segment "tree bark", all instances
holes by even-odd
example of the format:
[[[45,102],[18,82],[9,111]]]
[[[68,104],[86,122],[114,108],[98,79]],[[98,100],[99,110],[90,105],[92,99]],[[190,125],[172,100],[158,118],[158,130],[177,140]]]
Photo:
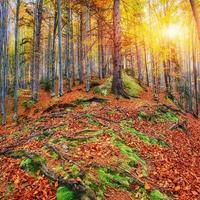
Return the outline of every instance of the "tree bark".
[[[121,37],[120,18],[120,0],[114,0],[113,15],[114,41],[114,66],[113,75],[112,88],[112,92],[116,95],[120,95],[126,98],[129,98],[123,87],[122,73],[121,68]]]
[[[18,43],[19,39],[19,14],[20,4],[20,0],[17,0],[16,8],[16,12],[15,27],[15,63],[14,70],[15,68],[14,77],[14,112],[13,119],[16,120],[17,120],[18,114],[18,92],[19,84],[18,79],[19,63],[19,41]]]
[[[42,21],[43,5],[43,0],[37,0],[36,5],[36,12],[34,24],[35,28],[35,33],[33,43],[33,51],[34,51],[33,55],[33,59],[32,83],[32,98],[34,101],[38,101],[39,86],[39,82],[40,64],[40,56],[41,32]]]
[[[61,12],[62,14],[61,9],[61,0],[57,0],[58,14],[58,46],[59,62],[59,82],[58,95],[61,96],[63,95],[63,75],[62,60],[62,27]]]
[[[191,7],[192,9],[193,15],[195,19],[197,30],[199,39],[200,41],[200,20],[197,10],[194,0],[190,0]]]

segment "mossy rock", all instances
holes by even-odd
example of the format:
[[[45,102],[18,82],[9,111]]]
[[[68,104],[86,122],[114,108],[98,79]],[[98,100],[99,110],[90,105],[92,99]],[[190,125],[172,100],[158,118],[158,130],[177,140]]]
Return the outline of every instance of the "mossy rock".
[[[57,189],[56,198],[58,200],[76,200],[76,196],[74,192],[67,187],[63,186],[61,186]]]
[[[137,80],[131,77],[124,72],[122,72],[122,76],[124,87],[127,92],[129,96],[134,97],[138,97],[143,90],[143,89],[139,84]],[[107,79],[105,83],[101,85],[94,88],[94,92],[95,94],[99,94],[105,96],[106,96],[111,92],[112,82],[112,77],[111,77]]]

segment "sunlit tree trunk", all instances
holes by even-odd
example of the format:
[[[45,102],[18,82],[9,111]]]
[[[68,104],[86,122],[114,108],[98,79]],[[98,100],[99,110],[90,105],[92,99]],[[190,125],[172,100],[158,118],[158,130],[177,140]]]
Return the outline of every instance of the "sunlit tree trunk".
[[[112,92],[116,95],[120,95],[124,97],[128,98],[128,96],[124,90],[123,85],[122,75],[121,66],[121,37],[120,18],[120,0],[114,0],[113,15],[113,19],[114,37],[114,66],[113,75],[112,88]]]
[[[194,0],[190,0],[190,2],[192,9],[193,15],[195,19],[197,29],[199,38],[200,40],[200,20],[197,10],[195,3],[195,1]]]
[[[17,0],[16,7],[16,11],[15,28],[15,57],[14,70],[15,68],[14,77],[14,112],[13,119],[16,120],[17,120],[18,114],[18,92],[19,84],[18,80],[19,64],[19,41],[18,43],[19,39],[19,14],[20,4],[20,0]]]
[[[97,35],[98,39],[98,73],[99,79],[102,79],[103,75],[102,74],[102,59],[101,55],[102,51],[102,45],[101,34],[102,24],[100,19],[97,20],[98,31]]]
[[[143,80],[142,69],[142,59],[141,50],[139,44],[138,45],[137,40],[135,44],[136,46],[136,50],[137,60],[138,74],[138,78],[140,85]]]
[[[197,64],[196,51],[195,40],[195,36],[193,36],[192,45],[192,52],[193,66],[193,70],[194,84],[194,88],[195,100],[195,104],[196,110],[195,114],[197,117],[199,113],[198,106],[199,106],[198,103],[198,88],[197,73]]]
[[[144,58],[145,64],[146,78],[146,83],[149,88],[149,79],[148,68],[147,57],[147,53],[145,41],[144,42]]]
[[[50,73],[51,57],[51,52],[52,36],[52,32],[51,32],[52,30],[51,19],[49,15],[48,30],[48,38],[47,53],[47,63],[46,61],[47,67],[47,71],[46,84],[49,85],[50,83]]]

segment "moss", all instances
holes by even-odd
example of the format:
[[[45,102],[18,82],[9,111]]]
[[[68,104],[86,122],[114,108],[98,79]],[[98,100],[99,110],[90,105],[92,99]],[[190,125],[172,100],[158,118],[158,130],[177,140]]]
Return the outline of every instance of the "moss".
[[[122,168],[129,170],[133,167],[135,167],[139,164],[141,164],[142,168],[143,168],[142,173],[143,171],[143,176],[147,176],[148,172],[146,162],[142,159],[140,157],[136,151],[135,151],[130,147],[122,140],[118,137],[116,135],[113,130],[107,130],[107,131],[111,136],[112,137],[111,140],[114,145],[119,148],[120,152],[124,155],[127,156],[127,159],[122,161]]]
[[[131,77],[124,72],[122,74],[125,90],[126,89],[128,93],[131,97],[138,97],[143,90],[143,89],[139,84],[137,80]]]
[[[26,100],[28,101],[24,101],[22,104],[22,106],[23,106],[25,110],[29,109],[34,106],[35,102],[36,101],[30,100]]]
[[[139,84],[137,80],[131,77],[124,72],[123,71],[122,75],[124,86],[126,90],[129,95],[129,96],[134,97],[138,97],[139,95],[143,90],[143,89]],[[105,96],[109,94],[111,90],[112,84],[112,77],[111,77],[107,79],[105,83],[101,85],[94,88],[94,92],[95,94],[99,94]]]
[[[95,94],[99,94],[103,96],[105,96],[109,94],[111,89],[112,83],[112,77],[111,77],[107,79],[104,84],[101,85],[94,88],[94,92]]]
[[[101,184],[111,186],[116,187],[120,186],[124,188],[129,188],[129,186],[132,180],[131,178],[127,176],[123,176],[123,175],[117,172],[110,170],[112,169],[103,168],[99,168],[98,171],[99,180],[101,181]]]
[[[138,118],[141,120],[153,121],[153,122],[157,123],[169,121],[178,123],[176,122],[180,121],[179,120],[178,116],[173,113],[172,111],[168,110],[168,108],[163,106],[159,107],[153,114],[148,114],[142,111],[138,113]]]
[[[56,198],[58,200],[73,200],[77,199],[75,197],[75,193],[67,187],[63,186],[62,186],[57,189]]]
[[[158,190],[154,190],[150,193],[149,198],[150,196],[150,200],[169,200],[169,199],[166,195],[162,193]]]
[[[164,147],[168,147],[168,144],[160,139],[156,139],[151,137],[149,137],[138,131],[133,128],[127,128],[128,132],[129,130],[130,132],[138,137],[143,141],[148,144],[158,145]]]
[[[26,159],[21,161],[20,166],[21,168],[35,175],[40,168],[40,165],[39,164],[34,162],[32,159],[28,158]]]
[[[74,165],[73,164],[70,168],[71,173],[70,174],[71,177],[76,178],[74,177],[79,177],[80,173],[80,170],[78,166]]]

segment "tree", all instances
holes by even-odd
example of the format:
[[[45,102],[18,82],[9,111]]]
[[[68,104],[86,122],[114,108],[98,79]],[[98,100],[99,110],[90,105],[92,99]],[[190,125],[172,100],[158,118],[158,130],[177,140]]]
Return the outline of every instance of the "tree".
[[[42,18],[43,8],[43,0],[37,0],[36,3],[34,17],[34,22],[33,41],[33,46],[32,65],[32,98],[35,102],[36,101],[38,100],[39,84],[39,78],[40,60],[40,53],[41,35]]]
[[[61,14],[62,16],[61,7],[61,0],[57,0],[58,16],[58,46],[59,62],[59,82],[58,95],[61,96],[63,95],[63,75],[62,60],[62,27]]]
[[[113,75],[112,88],[112,92],[116,95],[120,95],[126,98],[129,98],[123,87],[122,73],[121,60],[121,37],[120,18],[120,0],[114,0],[113,13],[113,19],[114,37],[114,64]]]
[[[17,120],[18,110],[18,89],[19,85],[18,80],[19,62],[19,37],[18,39],[19,35],[19,14],[20,4],[20,0],[17,0],[16,7],[16,11],[15,28],[15,64],[14,68],[15,66],[14,81],[14,112],[13,119],[16,120]]]
[[[0,57],[1,75],[1,103],[2,119],[2,124],[5,125],[6,123],[6,91],[7,83],[6,85],[7,79],[8,61],[8,21],[8,1],[6,0],[0,2],[0,36],[1,40],[0,47]]]
[[[200,20],[197,10],[194,0],[190,0],[191,7],[192,9],[193,15],[195,19],[197,29],[199,38],[200,40]]]

